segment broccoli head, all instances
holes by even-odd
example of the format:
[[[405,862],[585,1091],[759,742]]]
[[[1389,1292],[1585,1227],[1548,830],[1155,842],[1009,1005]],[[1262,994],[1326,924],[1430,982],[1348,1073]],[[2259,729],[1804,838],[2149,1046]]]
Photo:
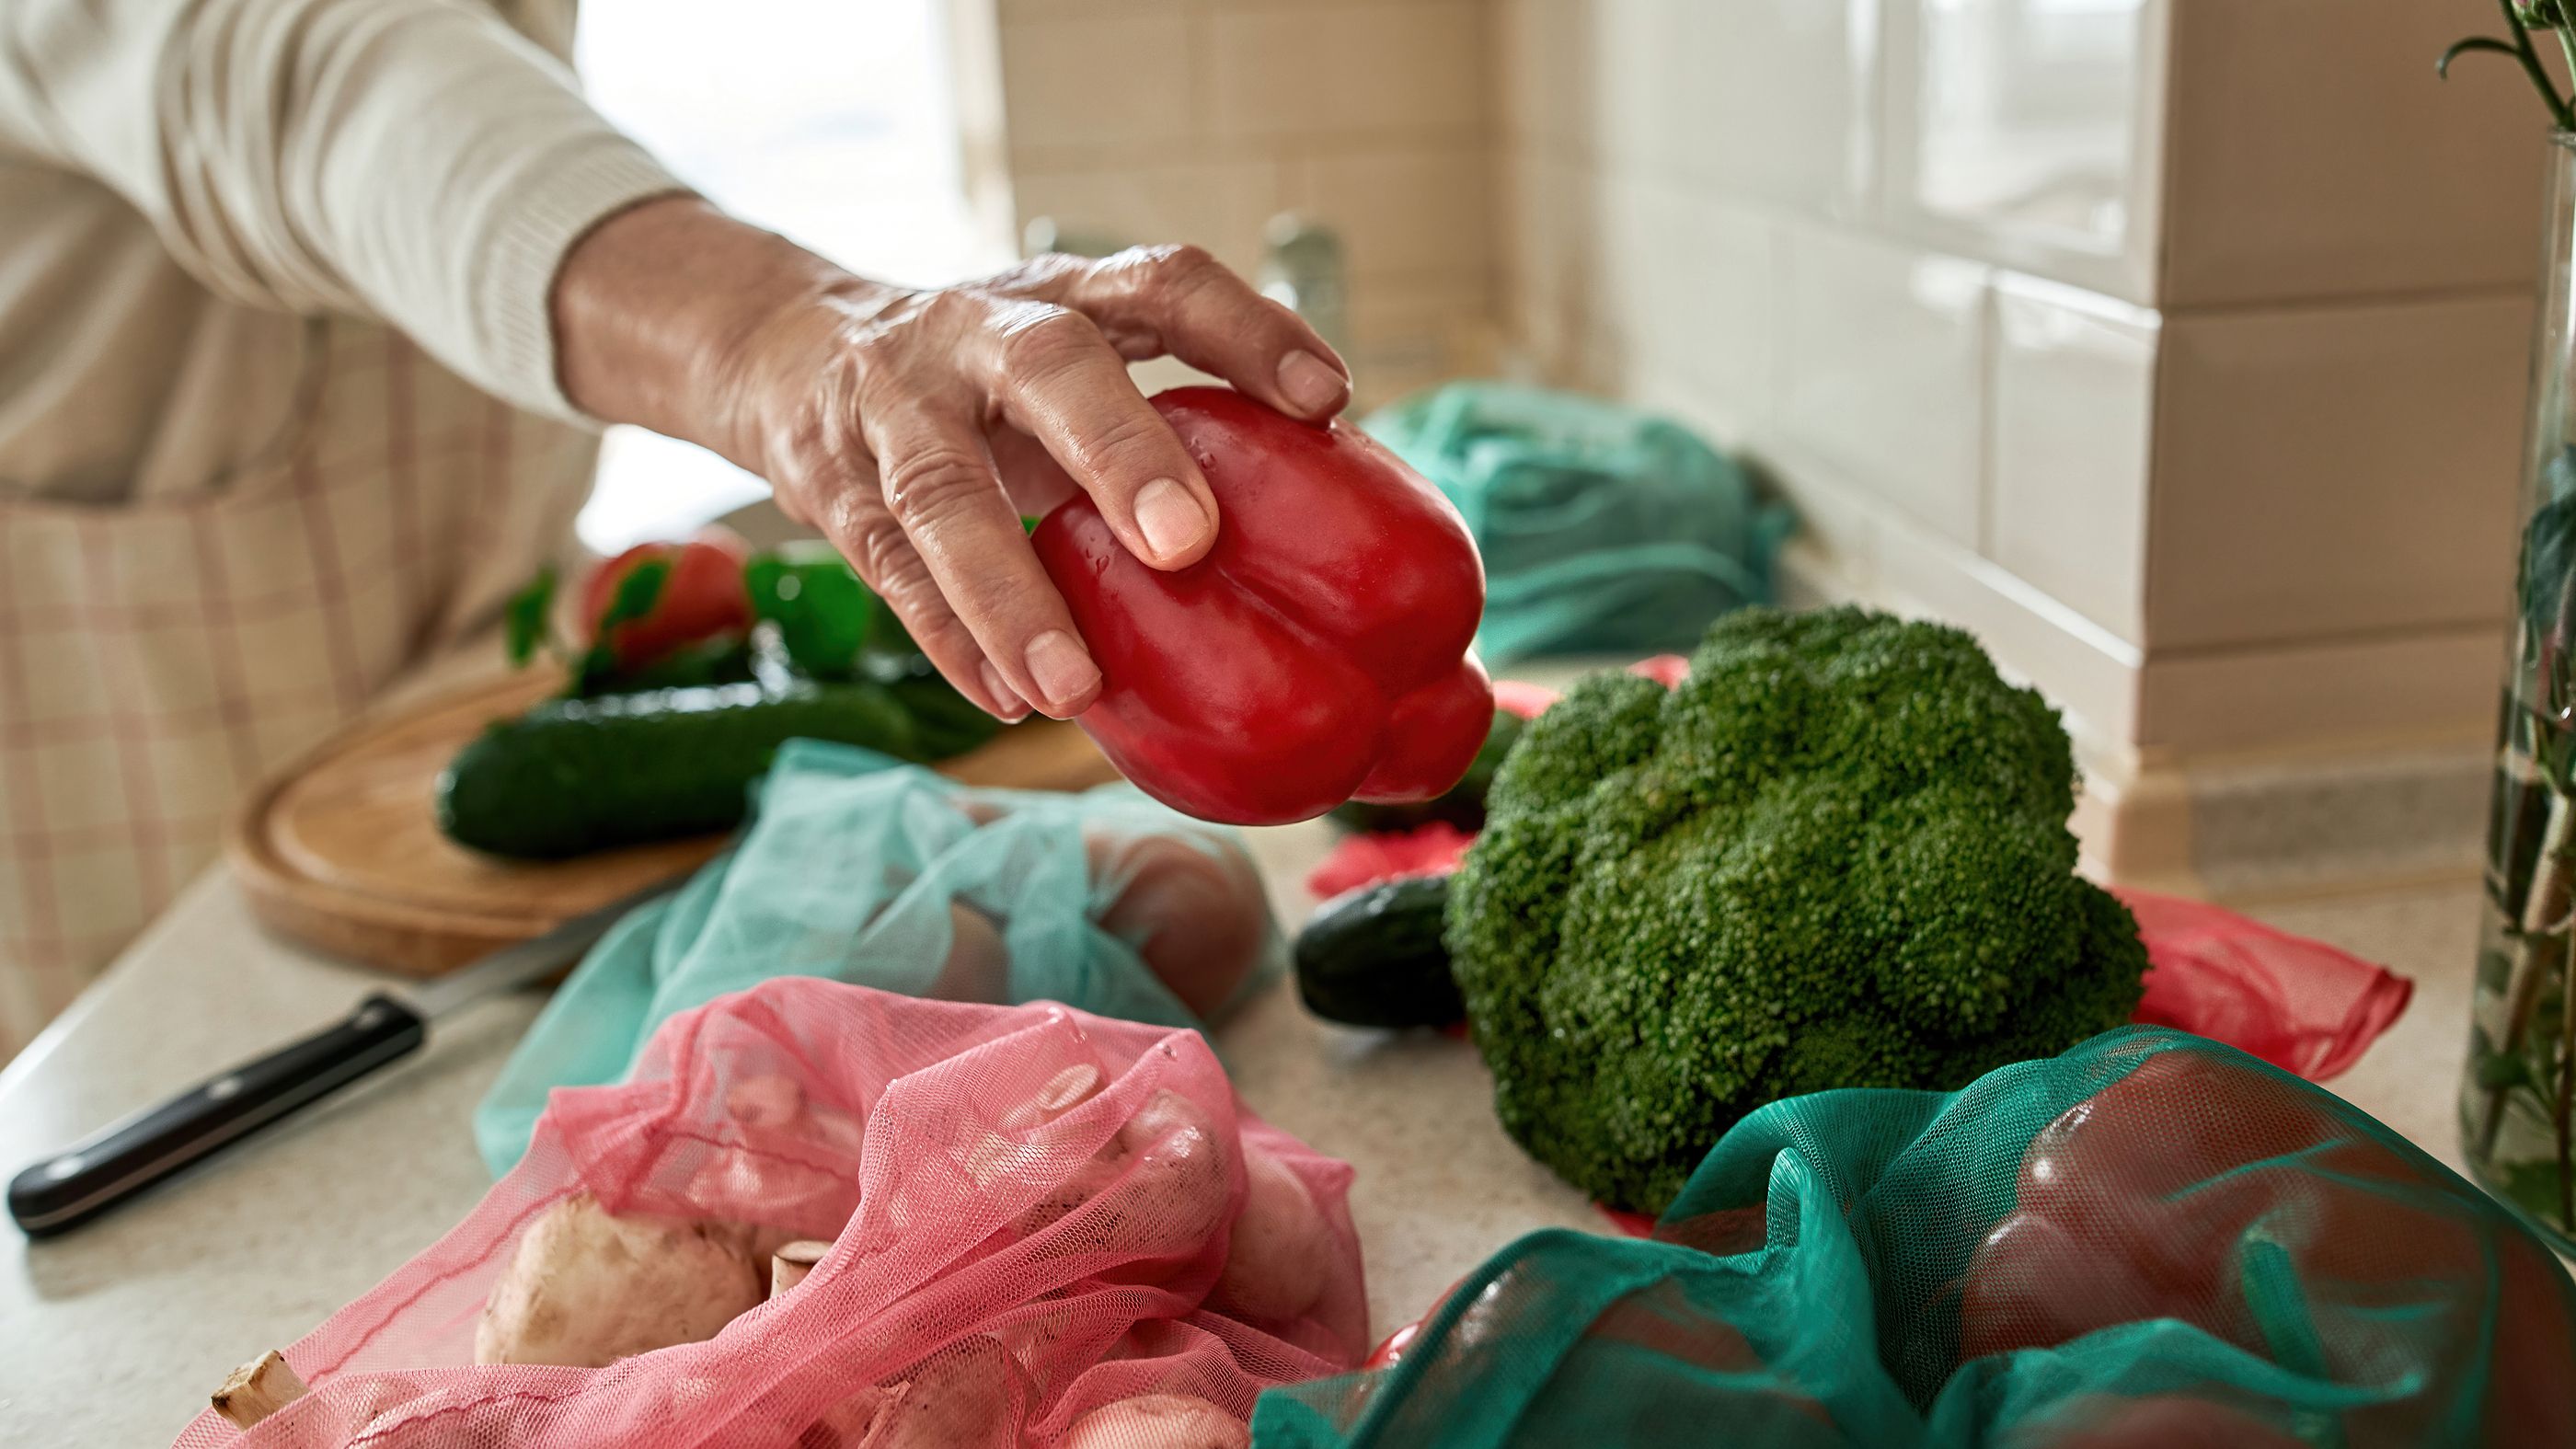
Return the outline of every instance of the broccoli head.
[[[2067,826],[2077,784],[2067,734],[2039,695],[2004,683],[1976,641],[1953,628],[1846,609],[1806,614],[1748,609],[1713,626],[1676,690],[1619,672],[1590,676],[1530,725],[1492,784],[1487,825],[1452,885],[1445,935],[1479,1048],[1494,1072],[1499,1117],[1517,1141],[1572,1183],[1615,1207],[1660,1213],[1728,1126],[1782,1096],[1843,1087],[1955,1088],[2008,1061],[2051,1055],[2125,1021],[2140,999],[2145,956],[2126,908],[2075,874],[2077,846]]]

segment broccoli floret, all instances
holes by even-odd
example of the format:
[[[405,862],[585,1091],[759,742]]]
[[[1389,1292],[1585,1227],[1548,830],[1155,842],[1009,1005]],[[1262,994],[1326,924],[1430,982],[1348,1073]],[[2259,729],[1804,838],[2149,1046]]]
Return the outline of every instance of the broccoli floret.
[[[1661,1212],[1725,1129],[1779,1097],[1839,1087],[1954,1088],[2006,1062],[2053,1054],[2125,1021],[2139,1001],[2146,957],[2126,908],[2074,873],[2078,846],[2066,825],[2077,782],[2067,735],[2036,693],[2005,684],[1973,637],[1951,628],[1844,609],[1808,614],[1742,610],[1711,628],[1677,690],[1617,672],[1588,677],[1530,726],[1494,779],[1485,829],[1452,885],[1445,936],[1504,1125],[1528,1150],[1575,1185],[1618,1208]]]

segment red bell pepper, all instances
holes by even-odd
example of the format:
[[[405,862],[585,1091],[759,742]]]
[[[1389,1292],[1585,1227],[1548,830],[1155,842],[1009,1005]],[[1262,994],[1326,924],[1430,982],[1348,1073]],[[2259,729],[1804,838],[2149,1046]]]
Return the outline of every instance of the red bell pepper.
[[[1301,423],[1227,389],[1185,387],[1152,400],[1208,478],[1220,515],[1218,540],[1201,562],[1173,573],[1154,570],[1127,553],[1089,498],[1079,494],[1047,515],[1031,539],[1104,675],[1104,690],[1079,722],[1126,777],[1158,799],[1198,818],[1237,824],[1281,824],[1316,817],[1349,799],[1398,804],[1434,799],[1461,779],[1492,725],[1491,683],[1469,649],[1485,599],[1481,561],[1457,511],[1421,477],[1348,423]]]

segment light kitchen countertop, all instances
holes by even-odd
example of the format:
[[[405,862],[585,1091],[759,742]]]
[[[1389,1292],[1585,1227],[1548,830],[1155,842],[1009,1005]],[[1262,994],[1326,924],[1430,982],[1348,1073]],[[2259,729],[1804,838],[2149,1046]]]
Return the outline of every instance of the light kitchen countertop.
[[[437,1025],[424,1052],[109,1218],[59,1239],[32,1244],[0,1228],[0,1444],[94,1448],[168,1443],[233,1365],[294,1340],[452,1226],[489,1186],[469,1133],[469,1112],[540,1005],[526,993],[482,1004]],[[1286,983],[1227,1022],[1216,1036],[1243,1098],[1271,1121],[1359,1169],[1351,1204],[1364,1240],[1375,1331],[1413,1319],[1448,1285],[1513,1236],[1544,1226],[1604,1227],[1582,1199],[1520,1154],[1494,1122],[1485,1073],[1470,1046],[1431,1034],[1388,1035],[1331,1028],[1305,1015]],[[220,868],[203,876],[54,1029],[0,1075],[0,1173],[339,1014],[384,979],[264,936]],[[2264,919],[2369,955],[2418,980],[2414,1007],[2337,1089],[2457,1166],[2451,1106],[2464,1035],[2476,893],[2464,883],[2263,908]],[[1283,921],[1305,914],[1301,877],[1329,839],[1320,824],[1254,834]]]

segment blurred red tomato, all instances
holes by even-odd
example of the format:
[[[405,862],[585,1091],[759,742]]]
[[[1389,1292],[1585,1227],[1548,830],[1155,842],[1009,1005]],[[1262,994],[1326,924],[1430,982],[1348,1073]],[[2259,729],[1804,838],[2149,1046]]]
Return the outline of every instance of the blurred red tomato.
[[[1396,1330],[1377,1346],[1362,1364],[1363,1369],[1373,1370],[1393,1367],[1411,1347],[1429,1321],[1439,1313],[1464,1280],[1458,1280],[1445,1289],[1419,1319]]]
[[[653,542],[636,545],[594,569],[585,584],[581,610],[587,641],[594,642],[621,584],[640,566],[657,560],[670,566],[654,607],[643,616],[617,625],[609,642],[620,667],[631,670],[703,641],[747,632],[755,621],[743,571],[751,553],[748,543],[728,529],[710,526],[685,543]]]
[[[2014,1207],[1976,1250],[1961,1287],[1961,1361],[2017,1350],[2052,1348],[2099,1329],[2156,1319],[2175,1319],[2297,1371],[2350,1383],[2381,1383],[2400,1364],[2424,1371],[2433,1382],[2476,1382],[2482,1355],[2493,1353],[2485,1410],[2494,1427],[2552,1431],[2528,1442],[2576,1442],[2566,1377],[2571,1329],[2570,1295],[2537,1244],[2462,1200],[2460,1187],[2358,1131],[2319,1098],[2295,1090],[2238,1058],[2168,1050],[2060,1116],[2035,1136],[2024,1154]],[[2434,1405],[2419,1397],[2345,1416],[2357,1443],[2408,1443]]]
[[[2003,1442],[2011,1449],[2173,1449],[2304,1449],[2308,1441],[2218,1404],[2191,1398],[2120,1399],[2108,1395],[2074,1402],[2039,1425],[2013,1431]]]
[[[1397,1329],[1373,1350],[1363,1363],[1362,1368],[1368,1370],[1392,1368],[1398,1363],[1422,1330],[1422,1323],[1418,1321]]]

